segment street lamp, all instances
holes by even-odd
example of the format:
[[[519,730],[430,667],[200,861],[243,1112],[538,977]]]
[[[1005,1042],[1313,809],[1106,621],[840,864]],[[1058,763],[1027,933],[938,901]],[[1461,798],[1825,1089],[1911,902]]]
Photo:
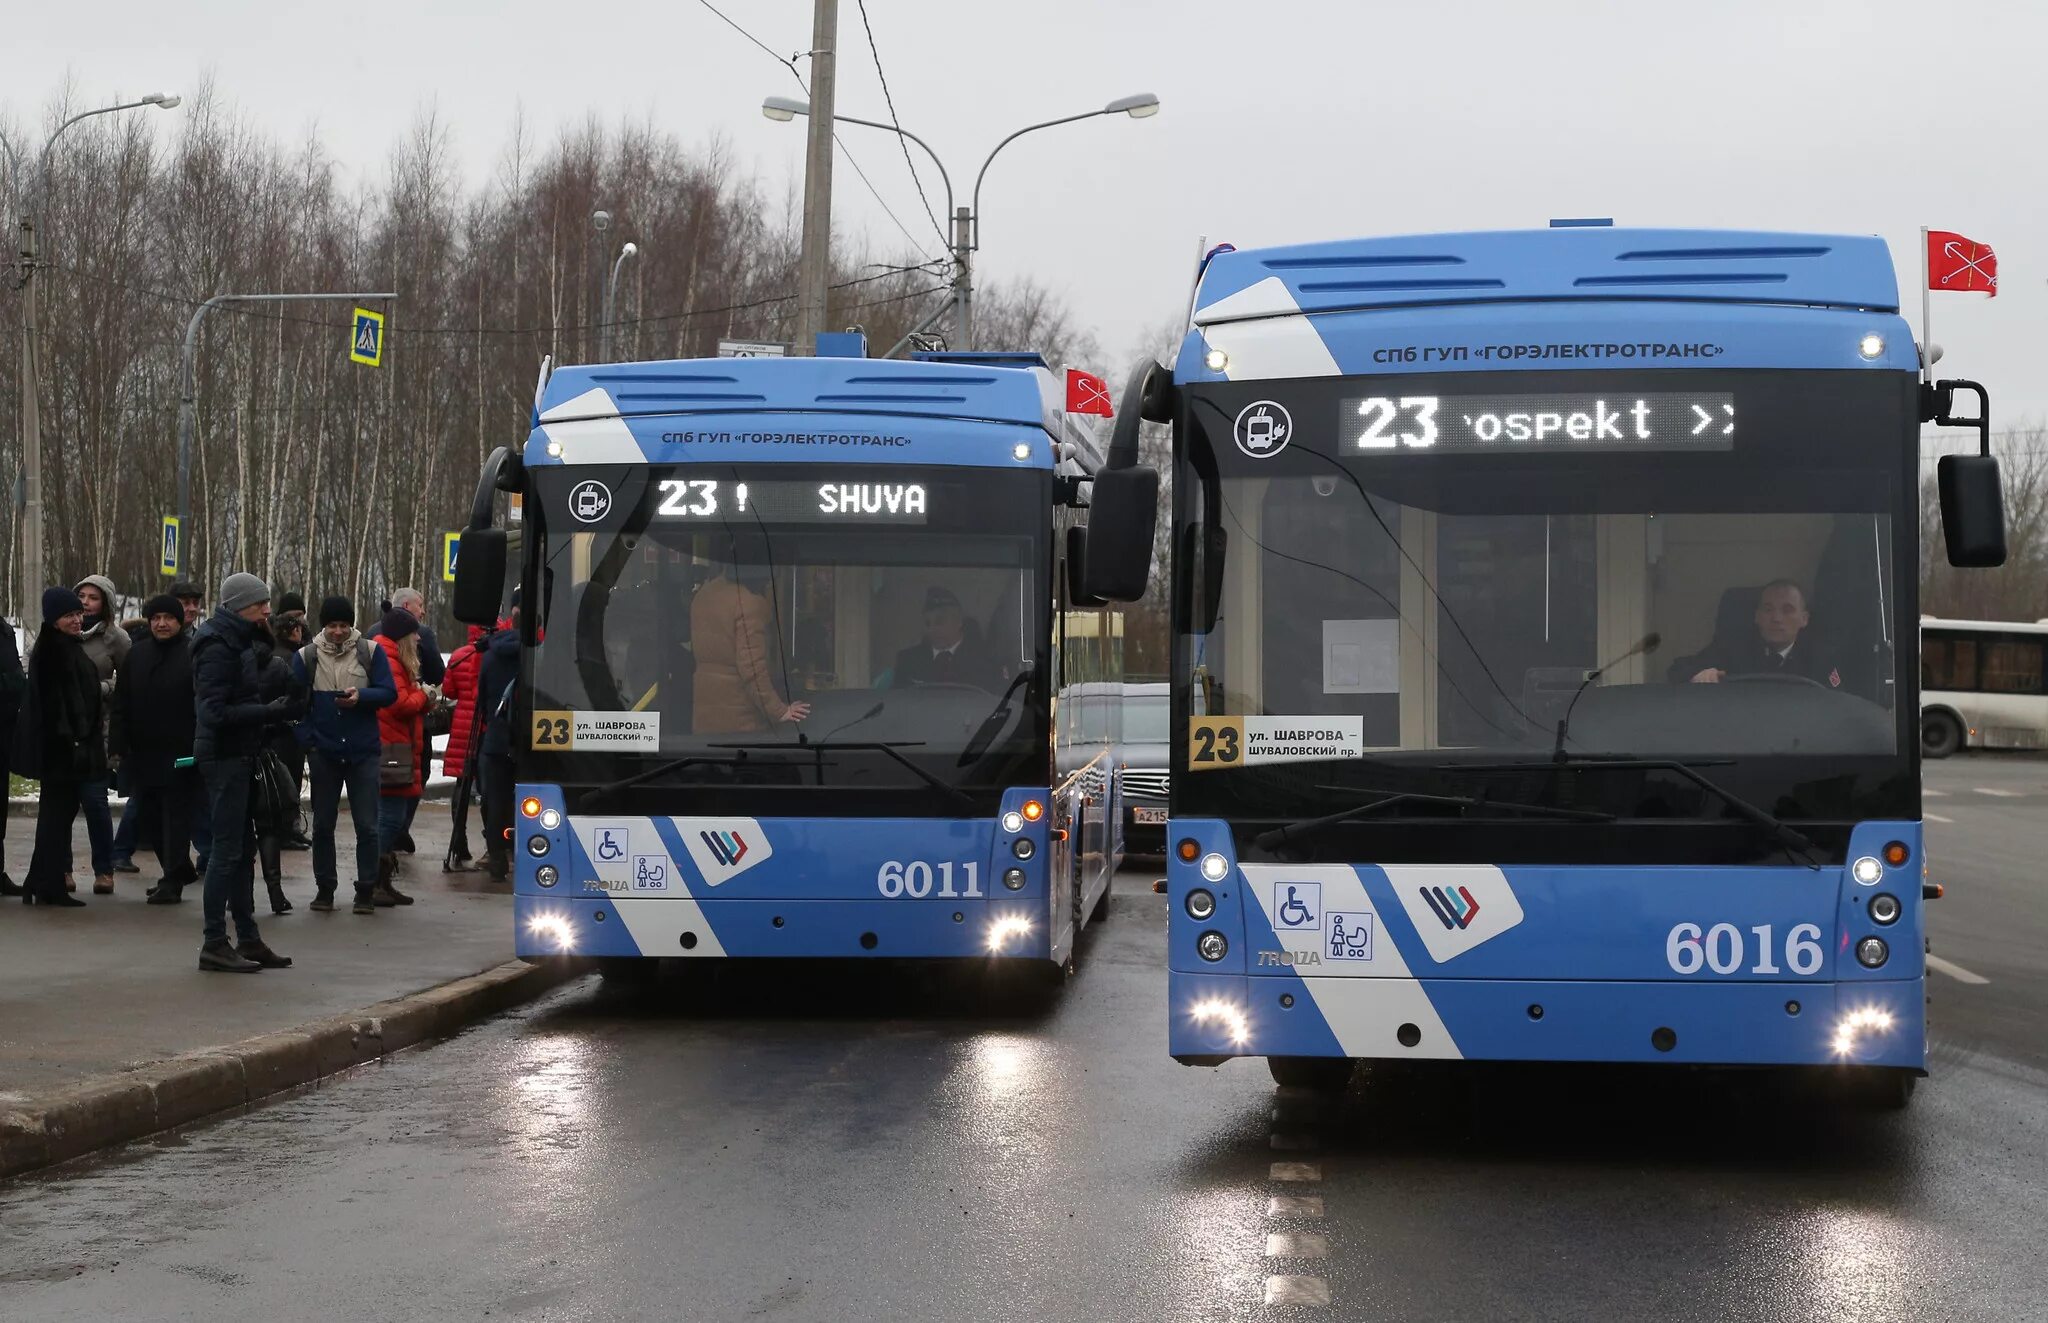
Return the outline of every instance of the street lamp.
[[[951,305],[954,331],[961,350],[972,348],[972,252],[979,247],[979,190],[989,165],[1002,149],[1017,138],[1033,131],[1105,115],[1124,114],[1138,120],[1158,114],[1161,102],[1155,94],[1143,93],[1116,98],[1101,108],[1029,125],[1005,136],[985,158],[977,175],[969,208],[955,208],[949,177],[936,152],[922,139],[895,124],[837,114],[834,120],[896,133],[923,149],[938,169],[947,195],[947,209],[953,223],[952,251],[955,267]],[[800,115],[809,116],[809,102],[782,96],[768,96],[761,105],[763,116],[773,121],[788,122]],[[939,309],[914,328],[911,335],[929,328],[945,309]]]
[[[636,243],[629,241],[624,243],[612,266],[604,305],[601,338],[600,361],[611,362],[612,358],[616,303],[616,289],[621,268],[627,259],[637,255],[639,250]]]
[[[20,426],[23,457],[22,541],[23,545],[21,603],[34,602],[44,583],[44,551],[37,348],[37,299],[33,280],[37,259],[35,211],[45,199],[50,151],[59,137],[72,126],[88,118],[149,106],[169,111],[181,103],[179,96],[158,92],[140,99],[79,112],[60,123],[47,139],[35,164],[33,196],[20,182],[20,160],[10,145],[8,151],[15,175],[20,231],[21,286],[23,301],[21,356]]]

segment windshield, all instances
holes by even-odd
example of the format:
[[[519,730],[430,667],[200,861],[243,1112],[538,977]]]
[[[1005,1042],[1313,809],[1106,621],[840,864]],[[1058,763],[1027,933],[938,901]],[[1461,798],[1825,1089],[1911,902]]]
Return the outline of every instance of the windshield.
[[[992,788],[1043,777],[1048,736],[1043,685],[1049,636],[1046,596],[1049,490],[1043,473],[856,467],[694,465],[537,473],[544,525],[542,638],[534,649],[530,727],[535,776],[592,784],[633,776],[672,760],[693,759],[654,779],[641,798],[667,787],[779,786],[816,793],[916,790],[888,812],[958,812],[958,801],[935,796],[903,758],[951,786]],[[817,743],[890,746],[812,751]]]
[[[1123,713],[1123,740],[1135,744],[1165,744],[1169,738],[1170,701],[1166,693],[1128,696]]]
[[[1721,782],[1785,816],[1813,819],[1870,814],[1890,799],[1907,761],[1892,636],[1901,608],[1898,504],[1912,489],[1904,390],[1876,374],[1710,374],[1506,375],[1217,385],[1192,390],[1182,441],[1179,673],[1187,678],[1186,740],[1177,741],[1175,770],[1174,793],[1192,812],[1290,817],[1342,807],[1368,787],[1576,803],[1633,818],[1723,814],[1713,797],[1656,774],[1507,773],[1493,764],[1550,760],[1560,747],[1569,756],[1697,761]]]

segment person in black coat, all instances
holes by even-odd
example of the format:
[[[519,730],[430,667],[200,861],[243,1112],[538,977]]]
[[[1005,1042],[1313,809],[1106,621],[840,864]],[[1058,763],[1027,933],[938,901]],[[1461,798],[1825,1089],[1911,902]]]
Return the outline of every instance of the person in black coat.
[[[267,705],[284,699],[305,703],[290,663],[291,656],[304,641],[302,628],[291,617],[276,617],[268,627],[256,630],[253,641],[258,672],[258,697]],[[272,913],[281,915],[294,909],[282,888],[282,854],[294,824],[283,822],[258,822],[256,843]],[[280,724],[268,727],[264,746],[283,762],[288,772],[302,754],[293,726]],[[298,786],[295,778],[292,789],[296,798]]]
[[[478,675],[478,719],[484,724],[479,749],[486,852],[485,871],[493,882],[502,883],[510,880],[510,846],[505,833],[512,824],[514,787],[512,765],[512,713],[517,701],[515,691],[520,666],[519,597],[515,591],[511,611],[504,625],[478,645],[482,655]]]
[[[154,842],[164,877],[147,895],[151,905],[180,902],[183,888],[198,879],[189,854],[194,813],[199,801],[199,777],[194,767],[177,768],[179,759],[191,759],[195,738],[196,714],[189,638],[185,631],[182,604],[166,593],[148,600],[144,608],[148,631],[130,651],[128,662],[117,674],[110,726],[110,750],[119,760],[138,829]]]
[[[977,641],[967,635],[965,614],[957,596],[947,588],[935,585],[927,590],[923,612],[924,638],[897,653],[890,686],[898,688],[937,684],[966,685],[993,692],[1003,686],[1002,670],[991,663]]]
[[[80,640],[84,622],[84,605],[72,589],[51,586],[42,596],[43,626],[31,655],[26,696],[14,746],[14,771],[41,781],[36,836],[30,868],[24,879],[24,904],[73,907],[86,903],[67,893],[64,879],[71,866],[71,826],[80,809],[83,786],[107,776],[99,669],[86,653]]]
[[[212,833],[203,893],[204,925],[199,967],[212,972],[248,972],[291,965],[261,940],[253,910],[253,875],[256,843],[251,810],[251,785],[257,758],[272,726],[294,722],[303,708],[290,695],[265,702],[261,699],[254,640],[269,618],[270,589],[259,577],[240,571],[224,580],[216,611],[193,633],[192,656],[196,712],[194,756],[204,784]],[[227,941],[227,921],[231,911],[238,932],[235,945]]]
[[[27,683],[13,626],[0,620],[0,763],[10,763],[15,729]],[[23,890],[10,877],[4,866],[4,843],[9,805],[7,797],[0,794],[0,896],[19,896]]]
[[[1705,652],[1679,660],[1672,668],[1671,679],[1676,683],[1721,683],[1733,678],[1762,675],[1783,675],[1802,678],[1824,687],[1841,688],[1842,676],[1838,665],[1809,633],[1811,619],[1803,589],[1794,581],[1782,578],[1760,588],[1752,622],[1753,632],[1737,639],[1715,639]]]

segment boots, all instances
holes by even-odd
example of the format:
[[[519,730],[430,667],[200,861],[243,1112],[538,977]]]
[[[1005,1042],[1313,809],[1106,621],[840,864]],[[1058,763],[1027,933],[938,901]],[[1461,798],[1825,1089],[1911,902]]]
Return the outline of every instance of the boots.
[[[15,897],[23,894],[23,890],[4,870],[0,870],[0,897]]]
[[[393,884],[397,865],[396,853],[386,853],[380,857],[378,876],[373,893],[374,904],[379,907],[390,907],[414,904],[413,899],[397,890]]]
[[[181,903],[183,883],[165,878],[146,893],[146,903],[153,905],[167,905]]]
[[[291,912],[294,906],[284,892],[280,881],[266,880],[269,902],[274,915],[281,915]]]
[[[201,971],[248,973],[260,972],[263,966],[239,953],[233,946],[223,939],[205,944],[200,953],[198,963]]]
[[[370,916],[376,913],[375,886],[358,885],[351,913],[360,916]]]
[[[335,894],[334,886],[326,884],[317,886],[316,895],[309,905],[309,909],[315,912],[332,912],[335,908],[334,900]]]
[[[278,955],[259,939],[254,942],[241,944],[237,949],[240,957],[266,969],[290,968],[293,962],[291,958]]]

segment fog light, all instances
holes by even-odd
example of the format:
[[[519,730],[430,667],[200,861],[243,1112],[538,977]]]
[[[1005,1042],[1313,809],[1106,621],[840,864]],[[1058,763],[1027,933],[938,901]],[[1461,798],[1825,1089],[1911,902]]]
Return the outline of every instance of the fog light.
[[[1003,830],[1010,833],[1020,832],[1023,825],[1023,818],[1019,812],[1013,810],[1004,813],[1001,819]]]
[[[560,827],[562,820],[562,816],[558,810],[550,808],[543,811],[539,820],[543,828],[551,831]]]
[[[1227,369],[1229,362],[1228,356],[1223,350],[1213,348],[1207,351],[1204,361],[1208,369],[1213,372],[1223,372]]]
[[[526,844],[530,855],[537,857],[545,856],[549,851],[550,846],[547,836],[536,834],[529,837]]]
[[[1014,867],[1005,871],[1002,877],[1003,884],[1008,889],[1014,891],[1021,890],[1026,884],[1027,876],[1024,870]]]
[[[1856,882],[1863,885],[1875,885],[1883,877],[1883,866],[1880,860],[1874,856],[1864,856],[1855,860],[1851,869],[1852,875]]]
[[[542,811],[542,801],[536,797],[530,796],[523,799],[520,806],[522,815],[528,818],[538,817]]]
[[[1204,889],[1196,888],[1189,892],[1184,903],[1186,913],[1192,918],[1198,921],[1206,920],[1213,915],[1216,909],[1216,902],[1212,893]]]
[[[1867,968],[1876,969],[1885,964],[1889,954],[1888,944],[1881,937],[1872,936],[1864,938],[1857,943],[1855,950],[1857,961]]]
[[[1198,953],[1204,960],[1214,962],[1222,960],[1228,952],[1228,942],[1224,935],[1218,931],[1210,930],[1200,935],[1197,942]]]
[[[1004,949],[1011,938],[1028,935],[1032,926],[1031,918],[1020,915],[1011,915],[998,918],[989,925],[986,938],[988,951],[997,953]]]
[[[1866,360],[1875,360],[1881,357],[1885,350],[1885,342],[1882,336],[1874,333],[1864,334],[1859,342],[1858,349],[1860,355]]]
[[[1864,1007],[1845,1015],[1838,1021],[1832,1047],[1837,1054],[1846,1055],[1853,1051],[1861,1038],[1868,1034],[1886,1032],[1893,1026],[1893,1017],[1889,1011],[1875,1007]]]
[[[559,879],[558,869],[552,865],[542,865],[536,871],[535,877],[538,885],[544,888],[550,888],[556,885]]]
[[[1220,999],[1211,998],[1197,1003],[1189,1008],[1189,1015],[1198,1023],[1209,1023],[1220,1024],[1233,1044],[1242,1044],[1248,1039],[1248,1024],[1242,1009]]]
[[[1029,860],[1035,853],[1035,843],[1029,837],[1019,837],[1013,844],[1013,855],[1020,860]]]
[[[1870,917],[1879,924],[1888,925],[1893,923],[1900,917],[1901,905],[1897,898],[1889,893],[1879,893],[1872,898],[1869,908]]]
[[[1221,854],[1212,852],[1201,858],[1200,871],[1204,879],[1214,882],[1221,882],[1229,873],[1229,863]]]

